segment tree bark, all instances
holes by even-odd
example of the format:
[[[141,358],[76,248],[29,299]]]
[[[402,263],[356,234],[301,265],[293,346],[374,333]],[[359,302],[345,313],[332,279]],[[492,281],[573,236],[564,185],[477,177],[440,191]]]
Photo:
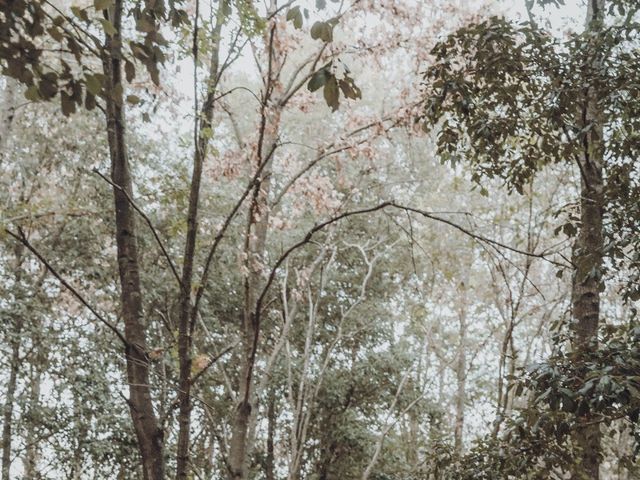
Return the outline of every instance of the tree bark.
[[[24,459],[24,480],[36,480],[38,477],[38,462],[40,454],[39,446],[36,437],[36,426],[31,420],[27,426],[26,439],[27,444]],[[32,412],[39,407],[40,401],[40,395],[42,375],[39,365],[35,365],[32,369],[29,404],[29,408]],[[41,322],[38,322],[38,329],[42,329]],[[37,418],[33,415],[30,415],[31,418]],[[38,364],[43,365],[42,360]]]
[[[152,402],[149,380],[149,359],[147,350],[140,277],[135,212],[129,200],[132,196],[132,183],[125,136],[125,122],[122,80],[122,56],[121,19],[123,11],[123,0],[115,0],[109,18],[117,33],[111,36],[106,36],[103,66],[106,77],[106,107],[108,139],[115,207],[116,238],[121,294],[121,305],[127,343],[125,350],[129,398],[128,402],[142,462],[143,478],[147,480],[160,480],[164,478],[163,436]]]
[[[10,480],[11,455],[12,437],[12,428],[13,414],[18,373],[20,361],[19,355],[20,343],[18,339],[20,335],[20,328],[21,324],[18,325],[15,332],[17,338],[11,342],[11,356],[9,377],[5,392],[5,402],[3,408],[2,450],[2,480]]]
[[[582,113],[582,127],[592,126],[584,136],[582,157],[579,159],[581,172],[580,226],[574,245],[573,260],[575,267],[572,283],[573,334],[572,341],[579,363],[582,356],[597,348],[597,340],[600,312],[600,292],[603,285],[602,271],[603,265],[603,230],[604,196],[603,166],[604,156],[603,133],[603,112],[598,103],[598,94],[594,87],[588,85],[585,89],[585,102]],[[580,461],[572,474],[572,478],[598,480],[599,476],[601,432],[598,424],[589,424],[593,419],[587,414],[578,419],[578,428],[574,435],[574,443],[579,449]],[[604,0],[589,0],[586,25],[587,33],[596,37],[601,27],[604,15]],[[591,67],[596,70],[600,63],[599,54],[593,53],[594,57]]]
[[[454,434],[454,447],[457,454],[462,454],[463,446],[463,436],[465,412],[466,390],[466,332],[467,328],[466,321],[465,312],[461,312],[459,320],[459,347],[455,371],[456,375],[455,425]]]
[[[0,121],[0,165],[2,164],[2,160],[6,154],[5,149],[8,138],[10,134],[15,117],[19,87],[18,81],[10,77],[5,77],[5,84],[0,101],[0,110],[1,114]]]
[[[276,401],[274,392],[270,390],[268,399],[267,418],[268,423],[267,428],[266,455],[265,466],[265,474],[266,480],[276,480],[275,471],[275,460],[274,443],[276,424]]]
[[[206,156],[213,115],[214,99],[218,78],[219,60],[219,46],[221,29],[224,18],[224,2],[219,2],[216,25],[213,33],[214,37],[211,56],[209,76],[207,84],[207,94],[200,117],[196,121],[197,129],[195,133],[194,158],[187,218],[187,230],[182,271],[178,347],[179,366],[179,385],[178,394],[179,408],[178,421],[179,425],[177,451],[176,479],[187,480],[189,469],[190,430],[191,422],[191,391],[192,339],[196,314],[191,297],[193,276],[193,272],[198,226],[198,212],[203,162]],[[197,63],[197,49],[194,45],[194,59]]]
[[[15,394],[17,386],[18,375],[20,368],[21,361],[20,356],[21,338],[24,321],[21,316],[16,316],[9,326],[13,331],[13,338],[9,337],[11,348],[11,352],[9,377],[6,389],[6,393],[5,402],[3,406],[2,451],[2,480],[10,480],[10,474],[13,427],[13,413],[15,405]],[[15,267],[15,286],[21,286],[22,270],[23,246],[19,245],[15,251],[16,260]]]
[[[238,395],[239,402],[235,411],[232,427],[229,457],[230,476],[231,480],[246,480],[248,473],[248,463],[251,452],[255,430],[252,426],[253,417],[256,413],[256,400],[253,385],[253,373],[257,352],[257,343],[261,312],[255,309],[264,282],[263,273],[269,217],[269,206],[268,199],[271,186],[271,164],[276,146],[282,108],[280,97],[282,93],[282,84],[278,80],[282,60],[275,48],[274,38],[277,34],[277,21],[272,19],[265,34],[266,54],[269,59],[269,67],[265,81],[265,89],[261,113],[260,136],[256,153],[251,160],[256,171],[262,167],[262,174],[255,185],[249,211],[244,245],[246,274],[244,289],[244,305],[242,329],[242,359]],[[275,11],[276,7],[272,0],[269,12]]]

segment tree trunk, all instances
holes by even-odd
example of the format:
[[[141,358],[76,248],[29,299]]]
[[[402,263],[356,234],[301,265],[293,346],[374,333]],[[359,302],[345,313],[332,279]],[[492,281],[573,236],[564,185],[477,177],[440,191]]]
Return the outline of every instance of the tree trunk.
[[[9,378],[6,386],[3,410],[2,445],[2,463],[1,468],[2,480],[9,480],[11,461],[12,435],[12,426],[15,398],[20,360],[19,354],[20,348],[20,338],[22,327],[22,318],[16,322],[10,322],[13,329],[14,338],[10,339],[11,351],[9,370]],[[18,84],[13,78],[5,77],[5,85],[0,102],[0,166],[5,155],[6,142],[9,136],[15,113],[16,99]],[[16,284],[20,284],[20,261],[22,246],[16,252],[17,259],[16,268]]]
[[[20,336],[20,323],[15,330],[16,337],[12,342],[10,369],[8,382],[5,392],[5,401],[3,409],[2,449],[2,480],[10,480],[11,455],[13,414],[18,373],[20,361],[19,354],[20,344],[18,340]]]
[[[456,391],[455,408],[456,412],[455,419],[454,442],[454,447],[457,454],[462,454],[463,446],[463,436],[465,409],[466,393],[466,331],[467,329],[465,311],[460,313],[459,322],[459,347],[455,372],[456,374]]]
[[[31,420],[27,426],[26,441],[27,444],[24,459],[24,476],[25,480],[34,480],[38,478],[38,462],[40,450],[36,437],[36,426]],[[40,401],[40,392],[42,373],[38,365],[32,369],[31,385],[29,403],[29,408],[32,412],[39,407]],[[30,418],[38,418],[35,416],[30,414]],[[41,322],[37,322],[40,324],[37,328],[41,329]],[[41,361],[40,365],[44,364]]]
[[[74,416],[76,420],[77,434],[76,438],[74,438],[75,446],[73,453],[70,478],[73,480],[81,480],[83,471],[85,470],[84,466],[85,458],[83,450],[83,447],[86,441],[87,433],[87,428],[86,419],[82,418],[81,407],[77,398],[73,398],[74,406],[73,405]]]
[[[200,117],[196,121],[197,129],[195,133],[194,158],[187,218],[187,231],[182,271],[178,347],[179,365],[179,385],[178,394],[179,408],[178,421],[179,425],[177,451],[176,479],[187,480],[189,468],[190,428],[191,424],[191,364],[192,338],[197,313],[194,308],[191,298],[194,262],[198,227],[198,211],[203,163],[206,156],[209,139],[208,133],[211,129],[214,104],[214,96],[218,80],[220,32],[224,18],[224,2],[219,2],[216,26],[213,33],[213,41],[207,86],[207,94]],[[194,47],[194,56],[198,53]]]
[[[122,84],[122,39],[120,34],[123,0],[116,0],[112,8],[110,21],[118,33],[111,36],[107,35],[105,46],[106,53],[103,65],[106,78],[106,106],[108,138],[115,206],[116,239],[121,293],[121,306],[127,344],[125,348],[130,411],[142,460],[143,476],[144,480],[159,480],[164,479],[163,436],[153,406],[149,382],[149,359],[147,351],[139,268],[139,261],[136,231],[135,212],[129,200],[132,196],[132,183],[125,139],[125,127],[124,104]]]
[[[0,101],[0,165],[2,164],[2,160],[5,155],[5,149],[7,141],[10,135],[11,129],[15,116],[15,112],[17,105],[17,100],[19,89],[19,85],[18,81],[10,77],[5,77],[5,84]]]
[[[282,60],[275,48],[274,39],[277,35],[277,21],[271,20],[265,35],[266,53],[271,62],[265,83],[264,99],[261,112],[260,136],[257,149],[252,161],[255,170],[262,169],[262,173],[255,186],[249,210],[244,250],[246,258],[245,265],[247,270],[244,288],[244,306],[242,330],[243,350],[238,399],[239,403],[236,409],[233,422],[229,456],[230,476],[231,480],[246,480],[248,472],[248,466],[255,430],[252,426],[253,417],[256,413],[256,394],[253,387],[253,372],[256,360],[260,318],[261,312],[256,310],[256,305],[264,283],[263,276],[269,215],[269,206],[268,199],[271,186],[271,166],[279,129],[282,106],[279,101],[282,93],[282,84],[277,79]],[[275,12],[276,6],[272,0],[270,10]]]
[[[10,480],[10,475],[11,459],[12,439],[13,413],[15,405],[15,394],[17,386],[18,375],[21,362],[20,355],[21,337],[24,319],[19,315],[16,315],[10,325],[10,330],[13,330],[13,338],[9,337],[11,348],[11,355],[9,369],[9,377],[6,389],[6,395],[3,407],[2,451],[2,480]],[[22,275],[22,260],[23,246],[19,245],[15,251],[16,260],[15,267],[15,285],[20,287]]]
[[[275,464],[274,443],[276,424],[276,401],[274,392],[270,390],[268,400],[267,419],[268,423],[267,428],[267,438],[265,468],[265,474],[266,480],[275,480]]]
[[[603,133],[603,114],[598,102],[598,94],[594,88],[587,86],[585,90],[585,102],[582,114],[583,127],[591,126],[583,141],[583,153],[580,162],[581,176],[580,227],[574,244],[573,261],[575,268],[572,287],[572,302],[573,314],[572,325],[573,335],[572,342],[579,359],[585,354],[597,348],[597,339],[600,311],[600,292],[603,285],[602,271],[603,263],[603,224],[604,202],[603,165],[604,156]],[[582,425],[593,421],[590,414],[578,418],[578,428],[574,435],[574,444],[579,447],[581,460],[572,474],[572,478],[598,480],[601,432],[598,424]],[[587,32],[595,35],[600,30],[604,14],[604,0],[588,0]],[[592,68],[597,68],[600,63],[599,55],[594,54]]]

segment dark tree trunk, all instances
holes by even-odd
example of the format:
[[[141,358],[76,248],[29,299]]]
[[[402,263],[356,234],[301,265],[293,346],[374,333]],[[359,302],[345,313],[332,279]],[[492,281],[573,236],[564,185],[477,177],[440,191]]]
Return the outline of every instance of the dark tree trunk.
[[[6,155],[5,148],[13,126],[18,98],[18,92],[19,88],[17,80],[10,77],[5,77],[5,86],[0,97],[0,166],[2,163],[3,157]]]
[[[143,476],[145,480],[159,480],[164,479],[163,434],[154,411],[149,382],[149,358],[147,354],[146,335],[143,314],[143,306],[140,279],[138,250],[136,234],[135,212],[130,202],[132,195],[132,183],[125,139],[125,119],[123,106],[122,71],[122,40],[120,35],[123,0],[116,0],[110,12],[112,13],[110,20],[118,33],[112,36],[107,36],[105,47],[104,72],[107,78],[106,86],[107,126],[115,206],[116,238],[121,294],[121,306],[127,344],[125,348],[130,411],[142,460]]]
[[[275,480],[275,464],[274,443],[276,424],[276,404],[275,393],[271,390],[269,393],[267,411],[267,419],[268,423],[267,430],[267,437],[265,469],[265,474],[266,480]]]
[[[596,89],[588,86],[585,90],[585,102],[582,114],[583,127],[591,126],[583,141],[583,152],[580,161],[581,177],[580,226],[574,246],[573,259],[575,266],[572,289],[572,301],[573,315],[572,324],[574,349],[577,354],[577,361],[581,362],[582,356],[597,348],[597,340],[600,312],[600,292],[603,285],[602,271],[603,265],[603,230],[604,196],[603,166],[604,156],[603,133],[603,117]],[[588,413],[578,419],[578,428],[574,435],[574,444],[579,447],[581,458],[580,464],[573,473],[573,478],[598,480],[601,433],[599,425],[593,423],[593,418]],[[587,20],[587,32],[595,35],[601,27],[604,13],[604,0],[589,0]],[[594,52],[593,68],[597,68],[600,62],[599,55]]]

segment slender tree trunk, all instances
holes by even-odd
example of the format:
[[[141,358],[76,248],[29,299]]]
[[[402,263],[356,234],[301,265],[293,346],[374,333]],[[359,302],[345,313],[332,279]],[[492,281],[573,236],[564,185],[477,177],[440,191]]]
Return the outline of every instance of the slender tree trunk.
[[[215,449],[216,441],[215,434],[211,431],[207,437],[207,442],[205,446],[204,453],[205,458],[203,460],[203,478],[209,479],[213,478],[214,469],[215,463]]]
[[[281,60],[274,46],[274,39],[277,34],[277,22],[272,20],[265,34],[266,46],[266,53],[270,59],[261,114],[260,137],[256,154],[253,159],[253,167],[257,170],[262,168],[262,174],[254,189],[248,216],[247,230],[245,236],[245,249],[247,274],[245,278],[242,345],[243,349],[238,396],[239,402],[234,415],[229,456],[230,476],[231,480],[246,480],[248,473],[248,466],[255,430],[252,426],[253,417],[256,413],[256,397],[253,386],[253,371],[256,359],[260,317],[261,312],[256,311],[256,305],[264,282],[263,276],[269,215],[269,206],[268,199],[271,186],[271,166],[279,129],[282,107],[279,102],[283,87],[277,78],[280,72]],[[275,11],[275,2],[271,1],[270,11]]]
[[[34,480],[38,478],[38,462],[40,450],[36,437],[36,426],[33,421],[30,421],[27,427],[26,440],[27,445],[24,460],[24,476],[25,480]],[[38,408],[40,403],[40,392],[42,373],[40,369],[37,365],[33,370],[31,380],[29,404],[29,408],[31,412]],[[40,321],[38,327],[42,329]],[[30,415],[31,418],[37,418],[33,415]],[[42,361],[38,364],[43,365]]]
[[[10,327],[13,331],[13,338],[10,338],[11,354],[9,369],[9,377],[6,389],[6,395],[3,407],[2,450],[2,480],[10,480],[11,455],[13,434],[13,413],[15,405],[15,394],[17,386],[18,375],[20,368],[20,354],[21,338],[24,320],[20,315],[16,315],[10,325]],[[15,286],[21,286],[22,270],[21,264],[22,262],[23,246],[16,246],[15,254],[16,258],[15,269]]]
[[[22,319],[18,319],[17,322],[12,322],[14,338],[10,339],[11,353],[9,368],[9,377],[5,391],[5,398],[3,406],[2,451],[2,463],[1,468],[2,480],[9,480],[11,461],[12,437],[12,423],[20,360],[20,339],[22,327]],[[0,166],[5,155],[5,146],[10,133],[15,113],[16,99],[18,84],[13,78],[5,77],[5,86],[0,99]],[[20,261],[22,246],[16,252],[17,259],[16,268],[16,284],[20,284]]]
[[[494,426],[492,432],[492,437],[497,439],[503,420],[503,405],[508,393],[509,392],[503,392],[504,388],[504,379],[505,375],[504,372],[506,367],[509,345],[509,341],[511,337],[513,326],[513,322],[510,322],[502,342],[499,358],[498,367],[497,397],[496,404],[496,417]]]
[[[573,277],[572,296],[573,319],[572,324],[574,349],[580,357],[597,348],[597,337],[600,313],[600,292],[603,285],[602,271],[603,265],[603,230],[604,196],[603,166],[604,156],[603,133],[603,114],[598,102],[598,94],[594,87],[587,86],[585,90],[585,102],[582,114],[583,127],[591,126],[583,141],[583,154],[580,160],[581,174],[580,227],[574,244],[573,261],[575,268]],[[578,428],[574,435],[574,444],[580,448],[581,459],[571,477],[577,479],[599,480],[599,476],[601,431],[598,424],[590,424],[594,418],[587,414],[578,419]],[[591,33],[595,37],[600,29],[604,18],[604,0],[588,0],[587,33]],[[593,53],[594,57],[592,68],[597,68],[600,63],[599,54]]]
[[[5,149],[7,141],[10,135],[11,129],[14,121],[19,89],[19,85],[18,81],[10,77],[5,77],[5,85],[0,98],[0,165],[2,164],[2,160],[5,155]]]
[[[411,469],[416,469],[418,465],[418,459],[420,427],[420,418],[417,409],[411,409],[408,413],[408,442],[406,446],[406,460]],[[415,388],[414,391],[418,392]]]
[[[265,469],[265,474],[266,480],[275,480],[275,462],[274,443],[276,424],[276,403],[274,391],[270,391],[268,400],[267,415],[267,419],[268,423],[267,428],[267,437]]]
[[[454,441],[454,446],[456,453],[461,454],[463,447],[463,437],[465,410],[466,392],[466,338],[467,329],[465,312],[461,312],[459,320],[459,347],[455,371],[456,375],[456,396],[455,405],[456,413],[455,418]]]
[[[233,425],[229,459],[232,470],[232,480],[244,480],[246,476],[246,468],[252,440],[250,434],[255,405],[253,387],[253,369],[255,365],[259,316],[261,312],[256,312],[255,307],[263,283],[262,272],[265,249],[268,220],[268,210],[267,199],[271,181],[267,178],[257,184],[249,215],[249,223],[246,236],[247,241],[245,247],[247,254],[249,272],[245,281],[245,307],[243,317],[243,345],[242,363],[238,398],[240,402],[236,410]],[[264,175],[269,175],[268,170]]]
[[[515,347],[513,335],[510,340],[510,353],[508,375],[509,378],[514,378],[516,374],[516,370],[518,362],[518,352]],[[513,410],[514,397],[510,395],[508,390],[506,390],[503,397],[503,402],[502,417],[504,418]]]
[[[71,480],[80,480],[84,470],[84,457],[83,446],[86,441],[87,429],[85,421],[82,417],[79,404],[77,398],[74,398],[74,416],[76,420],[77,431],[77,435],[74,439],[76,445],[74,449],[71,468]]]
[[[196,121],[196,133],[194,158],[187,218],[187,232],[182,270],[178,348],[179,364],[179,388],[178,392],[179,408],[178,421],[179,425],[177,453],[176,479],[181,480],[188,479],[191,417],[191,389],[192,339],[197,313],[193,307],[191,296],[198,225],[198,211],[200,195],[200,188],[204,158],[206,157],[213,114],[215,93],[218,80],[219,58],[219,46],[221,29],[224,18],[224,2],[219,2],[216,26],[213,33],[214,37],[211,56],[206,98],[200,116]],[[194,57],[198,51],[194,46]]]
[[[126,146],[124,104],[123,98],[121,18],[123,11],[123,0],[115,0],[109,18],[117,33],[106,37],[104,67],[106,78],[106,106],[108,138],[115,206],[116,239],[121,293],[121,306],[127,344],[125,349],[127,373],[129,388],[129,406],[142,462],[144,480],[160,480],[164,478],[163,436],[152,402],[149,380],[149,359],[147,350],[139,267],[139,261],[136,231],[135,212],[129,200],[132,196],[132,182]]]
[[[11,343],[11,355],[9,377],[5,392],[5,400],[3,408],[2,450],[2,480],[10,480],[11,455],[12,439],[13,432],[12,431],[13,413],[15,400],[15,396],[20,360],[19,355],[20,343],[18,339],[20,336],[20,323],[15,330],[16,337]]]

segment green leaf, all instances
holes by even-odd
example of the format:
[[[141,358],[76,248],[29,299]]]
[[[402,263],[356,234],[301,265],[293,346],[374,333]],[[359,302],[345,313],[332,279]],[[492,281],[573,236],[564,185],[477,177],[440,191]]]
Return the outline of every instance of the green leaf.
[[[35,102],[41,100],[41,98],[40,94],[36,85],[32,85],[25,91],[24,95],[27,100],[33,101]]]
[[[95,96],[89,92],[87,92],[85,98],[85,108],[90,111],[94,109],[97,105]]]
[[[125,61],[125,65],[124,67],[126,80],[130,83],[134,80],[135,76],[135,67],[133,63],[129,61]]]
[[[134,95],[129,95],[126,97],[126,101],[131,104],[135,105],[141,102],[141,100],[138,96]]]
[[[39,92],[42,98],[46,100],[53,98],[57,94],[58,90],[58,78],[57,74],[53,72],[48,73],[43,75],[39,82],[38,87]]]
[[[80,8],[76,6],[72,6],[71,9],[72,13],[78,18],[84,21],[85,22],[89,22],[89,18],[85,10]]]
[[[59,42],[61,42],[64,38],[62,31],[58,28],[54,26],[55,27],[52,27],[47,30],[51,37],[55,40]]]
[[[103,29],[107,35],[112,36],[116,35],[118,33],[112,23],[105,19],[99,19],[99,20],[102,25]]]
[[[316,21],[312,26],[310,32],[312,39],[318,39],[321,37],[321,33],[323,22]]]
[[[328,72],[326,68],[322,68],[313,74],[307,86],[309,91],[313,92],[324,86],[330,74]]]
[[[61,94],[61,102],[62,112],[65,116],[69,116],[76,112],[76,106],[75,102],[72,97],[63,91]]]
[[[159,85],[160,83],[159,69],[155,63],[147,63],[147,69],[154,84]]]
[[[321,28],[320,33],[320,37],[324,42],[329,43],[333,41],[333,26],[327,22],[323,22]]]
[[[296,6],[288,11],[286,17],[287,21],[292,21],[295,28],[297,29],[301,29],[303,25],[303,18],[302,13],[299,6]]]
[[[326,83],[324,87],[323,94],[326,102],[329,107],[334,111],[338,110],[339,104],[339,89],[338,84],[334,76],[330,76]]]
[[[86,78],[86,85],[87,89],[91,94],[96,96],[100,94],[102,90],[102,83],[98,77],[94,75],[88,75]]]
[[[205,139],[211,139],[213,136],[213,130],[210,128],[208,127],[200,129],[200,133],[201,137]]]
[[[99,11],[108,9],[113,4],[113,0],[94,0],[94,5],[95,9]]]
[[[137,30],[141,32],[146,33],[152,32],[156,30],[156,27],[152,21],[147,18],[143,17],[142,17],[137,20],[136,25]]]

